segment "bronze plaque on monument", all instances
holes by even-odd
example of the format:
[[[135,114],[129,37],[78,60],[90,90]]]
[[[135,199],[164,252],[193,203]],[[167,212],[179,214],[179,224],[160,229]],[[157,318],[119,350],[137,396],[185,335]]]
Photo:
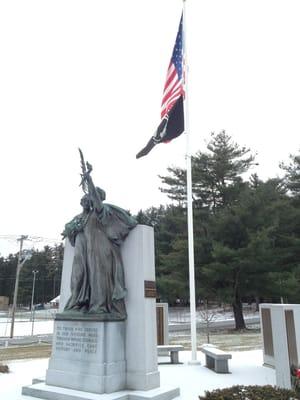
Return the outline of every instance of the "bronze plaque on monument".
[[[156,298],[157,294],[156,289],[156,285],[155,281],[146,281],[145,279],[144,283],[145,291],[145,297],[148,298]]]

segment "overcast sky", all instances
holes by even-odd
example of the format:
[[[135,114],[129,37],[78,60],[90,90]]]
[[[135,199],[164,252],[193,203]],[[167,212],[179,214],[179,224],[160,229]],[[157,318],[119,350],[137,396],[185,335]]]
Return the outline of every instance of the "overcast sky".
[[[59,239],[65,223],[80,212],[80,162],[77,148],[81,147],[87,160],[93,165],[93,181],[107,191],[107,201],[134,212],[168,201],[160,192],[158,174],[165,174],[168,165],[185,165],[185,134],[168,145],[158,145],[144,158],[136,160],[135,155],[146,144],[159,122],[162,90],[178,27],[182,6],[181,0],[113,0],[106,1],[50,0],[5,0],[0,2],[0,78],[1,184],[0,235],[17,235],[24,234]],[[300,0],[187,0],[187,55],[189,67],[189,106],[191,151],[204,150],[210,133],[225,130],[238,144],[247,146],[257,153],[259,165],[255,171],[264,179],[280,174],[279,161],[287,161],[290,153],[297,153],[299,149],[300,115],[299,110],[300,76]],[[5,254],[9,242],[5,240],[0,243],[0,253]]]

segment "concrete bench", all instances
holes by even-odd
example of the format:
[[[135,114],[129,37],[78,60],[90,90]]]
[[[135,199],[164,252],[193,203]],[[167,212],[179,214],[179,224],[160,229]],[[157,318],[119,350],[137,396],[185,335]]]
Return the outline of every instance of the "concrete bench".
[[[181,345],[158,345],[157,348],[159,357],[160,355],[162,356],[166,354],[167,352],[170,356],[170,362],[173,364],[178,364],[179,362],[179,351],[185,350],[183,349],[185,348]]]
[[[201,351],[205,354],[206,358],[206,366],[211,369],[215,371],[217,373],[229,373],[228,364],[228,359],[232,359],[232,355],[221,350],[214,346],[208,345],[210,346],[203,346],[201,347]]]

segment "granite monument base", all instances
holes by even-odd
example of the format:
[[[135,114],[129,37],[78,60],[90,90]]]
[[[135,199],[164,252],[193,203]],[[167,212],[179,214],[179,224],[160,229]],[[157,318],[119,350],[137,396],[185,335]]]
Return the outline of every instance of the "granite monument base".
[[[95,393],[109,393],[121,390],[126,387],[125,345],[125,327],[124,322],[68,321],[59,320],[55,322],[52,354],[46,374],[46,384]]]
[[[23,387],[22,392],[23,395],[49,400],[83,400],[171,400],[179,396],[180,392],[179,388],[170,388],[164,387],[145,391],[133,390],[125,390],[107,394],[98,394],[69,389],[47,385],[43,381],[29,386]]]

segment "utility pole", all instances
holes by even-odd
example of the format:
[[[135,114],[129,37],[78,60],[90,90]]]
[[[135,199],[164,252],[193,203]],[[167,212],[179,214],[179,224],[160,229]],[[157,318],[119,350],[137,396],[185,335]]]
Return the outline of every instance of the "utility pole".
[[[17,239],[20,243],[20,248],[19,252],[18,259],[16,274],[15,286],[14,293],[12,310],[11,317],[11,325],[10,338],[13,338],[14,330],[15,314],[17,302],[17,298],[19,281],[19,276],[21,268],[25,261],[22,256],[23,244],[24,240],[28,239],[28,235],[22,235],[21,237]]]
[[[32,290],[31,307],[31,313],[32,325],[31,336],[33,336],[34,324],[34,311],[35,313],[34,306],[34,298],[35,286],[36,274],[40,271],[36,270],[34,270],[32,271],[33,275],[33,283]]]

